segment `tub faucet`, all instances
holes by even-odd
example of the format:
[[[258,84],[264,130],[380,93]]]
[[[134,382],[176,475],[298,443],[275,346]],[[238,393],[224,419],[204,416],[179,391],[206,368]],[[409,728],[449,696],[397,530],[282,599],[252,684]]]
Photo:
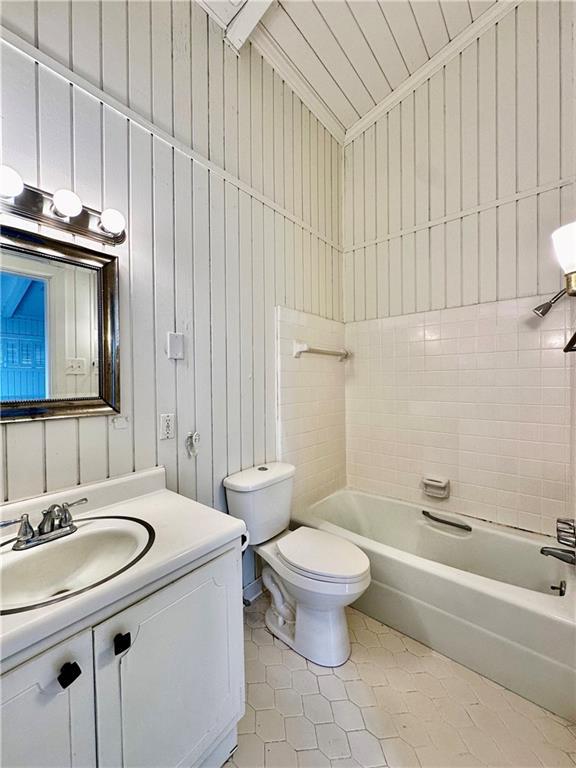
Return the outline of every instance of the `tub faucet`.
[[[540,553],[546,556],[551,556],[562,561],[572,565],[576,565],[576,551],[566,550],[558,548],[552,547],[541,547]]]
[[[562,561],[572,565],[576,565],[576,520],[567,518],[558,518],[556,527],[557,539],[559,543],[573,549],[563,549],[552,547],[544,547],[539,551],[546,556],[552,556]]]
[[[568,518],[557,518],[556,531],[557,540],[561,545],[576,548],[576,520]]]

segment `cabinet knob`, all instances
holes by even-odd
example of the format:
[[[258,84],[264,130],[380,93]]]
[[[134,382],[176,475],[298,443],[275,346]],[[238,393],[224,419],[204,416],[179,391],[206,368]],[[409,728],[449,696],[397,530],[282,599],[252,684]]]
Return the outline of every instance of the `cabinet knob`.
[[[115,636],[113,641],[114,647],[114,654],[118,655],[122,653],[128,649],[131,645],[131,636],[130,632],[128,632],[123,634],[119,633]]]
[[[60,673],[57,677],[58,682],[63,689],[65,689],[71,685],[83,672],[77,662],[67,662],[60,668]]]

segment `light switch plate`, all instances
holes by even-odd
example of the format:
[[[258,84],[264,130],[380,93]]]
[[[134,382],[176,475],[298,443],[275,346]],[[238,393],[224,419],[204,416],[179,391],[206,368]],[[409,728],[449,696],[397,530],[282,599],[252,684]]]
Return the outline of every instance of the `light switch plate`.
[[[66,358],[66,375],[85,375],[87,369],[86,362],[86,358]]]
[[[181,333],[167,332],[167,342],[166,346],[168,359],[184,359],[184,334]]]

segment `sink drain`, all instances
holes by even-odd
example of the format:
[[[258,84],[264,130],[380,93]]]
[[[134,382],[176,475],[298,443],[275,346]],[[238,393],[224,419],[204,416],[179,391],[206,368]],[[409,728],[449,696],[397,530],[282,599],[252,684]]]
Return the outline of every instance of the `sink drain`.
[[[51,597],[55,597],[60,595],[68,593],[70,590],[67,588],[56,591],[51,596]]]

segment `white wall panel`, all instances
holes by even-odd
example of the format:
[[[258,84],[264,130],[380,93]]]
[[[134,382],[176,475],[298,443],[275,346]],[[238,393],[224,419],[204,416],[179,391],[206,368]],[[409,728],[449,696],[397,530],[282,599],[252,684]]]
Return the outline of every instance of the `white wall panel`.
[[[120,416],[2,426],[3,495],[10,500],[84,482],[104,479],[158,464],[166,466],[169,487],[223,509],[225,502],[220,481],[229,473],[276,456],[275,347],[275,305],[308,306],[310,312],[340,319],[341,255],[339,240],[339,170],[342,149],[263,59],[249,45],[238,59],[223,43],[220,33],[194,3],[130,4],[114,0],[102,4],[76,3],[63,19],[67,37],[53,31],[43,13],[42,31],[24,11],[3,12],[3,21],[41,44],[89,81],[154,123],[147,127],[75,84],[22,52],[2,43],[2,155],[32,184],[75,187],[89,206],[118,208],[129,216],[128,241],[110,251],[119,257],[121,326],[122,412]],[[185,334],[186,359],[177,362],[165,358],[166,332],[171,329]],[[160,413],[176,413],[177,439],[159,441],[158,422]],[[183,446],[188,431],[201,433],[200,454],[190,459]],[[91,39],[89,21],[101,16],[101,28]],[[129,26],[130,74],[126,71]]]
[[[574,97],[569,85],[574,75],[573,40],[574,4],[551,0],[525,0],[480,32],[460,53],[455,50],[428,79],[391,104],[389,110],[345,145],[344,185],[345,261],[354,263],[354,289],[344,289],[346,319],[373,318],[373,297],[367,285],[381,272],[379,260],[386,253],[388,281],[386,301],[382,300],[383,285],[379,276],[378,316],[446,308],[553,292],[560,288],[560,275],[550,249],[550,234],[559,223],[576,218],[573,193],[576,171],[574,156]],[[441,6],[451,35],[469,21],[457,15],[470,12],[467,4],[445,3]],[[376,265],[368,258],[362,271],[357,257],[376,244]],[[371,225],[374,207],[376,211],[376,234]],[[375,151],[371,150],[376,129]]]

